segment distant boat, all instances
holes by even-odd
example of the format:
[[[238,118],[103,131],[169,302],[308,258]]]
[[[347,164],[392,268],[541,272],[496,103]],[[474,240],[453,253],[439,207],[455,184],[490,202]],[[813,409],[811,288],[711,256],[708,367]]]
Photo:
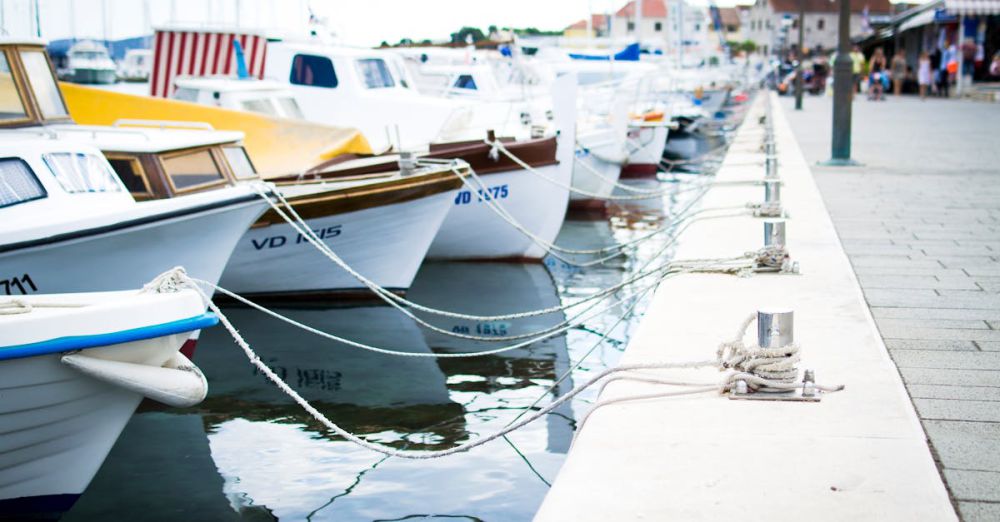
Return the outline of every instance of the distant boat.
[[[72,45],[67,53],[66,69],[62,75],[64,79],[77,83],[96,84],[114,84],[117,80],[117,67],[110,57],[107,48],[95,41],[85,40]]]
[[[0,507],[0,520],[53,520],[70,509],[94,477],[143,396],[181,407],[199,403],[207,392],[207,384],[202,372],[178,351],[192,332],[214,325],[218,320],[214,315],[205,313],[202,298],[191,289],[164,293],[137,291],[34,295],[14,299],[0,297],[0,391]],[[67,256],[65,264],[72,264],[79,259]]]
[[[144,82],[149,80],[152,68],[152,51],[149,49],[130,49],[126,53],[124,58],[119,67],[118,75],[122,80],[132,82]]]

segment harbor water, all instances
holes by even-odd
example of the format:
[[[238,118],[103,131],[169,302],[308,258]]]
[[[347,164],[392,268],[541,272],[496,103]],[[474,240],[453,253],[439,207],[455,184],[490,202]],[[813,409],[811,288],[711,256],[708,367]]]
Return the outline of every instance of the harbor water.
[[[384,457],[333,435],[255,370],[224,328],[203,330],[194,359],[210,383],[209,396],[199,407],[173,410],[146,403],[133,417],[90,487],[64,520],[404,520],[434,518],[469,520],[528,520],[534,515],[570,448],[578,418],[596,398],[596,386],[542,419],[482,447],[443,459],[418,460]],[[415,357],[388,356],[321,338],[248,308],[232,305],[222,309],[266,364],[330,419],[367,440],[406,450],[443,450],[496,432],[530,409],[542,407],[596,373],[616,364],[652,293],[638,283],[626,286],[583,326],[513,351],[480,357],[434,358],[422,355],[481,351],[511,344],[468,341],[426,330],[392,307],[365,301],[272,305],[277,311],[296,321],[364,344],[412,353]],[[622,282],[651,262],[662,263],[672,254],[668,234],[659,234],[624,257],[583,269],[549,256],[543,264],[424,262],[407,298],[432,307],[478,315],[491,315],[546,308],[570,303]],[[691,204],[698,191],[682,190],[701,177],[689,174],[622,182],[648,189],[675,187],[677,193],[634,204],[611,204],[601,215],[570,215],[556,243],[573,249],[596,248],[627,241],[669,223],[672,215]],[[428,316],[424,319],[451,332],[501,337],[552,327],[567,317],[561,312],[521,320],[478,322]]]

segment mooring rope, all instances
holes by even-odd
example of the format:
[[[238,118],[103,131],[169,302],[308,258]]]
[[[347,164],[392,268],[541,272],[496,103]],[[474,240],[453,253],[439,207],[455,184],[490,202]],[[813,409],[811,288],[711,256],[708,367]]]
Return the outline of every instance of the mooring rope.
[[[218,316],[221,323],[244,353],[252,365],[322,425],[344,439],[369,450],[395,457],[423,460],[443,457],[467,451],[504,436],[548,414],[580,393],[610,376],[621,373],[639,370],[656,370],[697,368],[716,365],[718,361],[668,362],[645,363],[622,365],[604,370],[581,385],[553,400],[550,404],[527,416],[487,436],[445,450],[431,451],[403,451],[381,444],[371,442],[341,427],[327,417],[293,389],[266,364],[261,359],[238,331],[228,318],[193,279],[189,278],[181,267],[160,275],[157,279],[173,279],[175,285],[183,285],[193,289],[200,294],[209,309]],[[782,386],[782,382],[773,382],[769,379],[749,373],[747,379],[753,378],[759,386]],[[716,387],[708,391],[720,388]]]

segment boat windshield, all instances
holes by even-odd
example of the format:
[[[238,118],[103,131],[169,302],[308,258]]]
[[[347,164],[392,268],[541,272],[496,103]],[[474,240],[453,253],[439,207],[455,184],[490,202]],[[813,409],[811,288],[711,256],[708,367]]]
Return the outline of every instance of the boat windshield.
[[[261,98],[259,99],[248,99],[241,102],[243,109],[247,111],[272,116],[278,116],[277,111],[271,103],[270,99],[266,98]]]
[[[393,76],[384,60],[376,58],[360,59],[356,61],[356,67],[365,84],[368,89],[385,88],[390,88],[395,86]]]
[[[122,187],[115,174],[103,158],[91,154],[77,153],[53,153],[44,155],[44,160],[66,192],[71,193],[104,192],[123,192]]]
[[[40,49],[20,50],[21,60],[27,74],[28,80],[43,118],[47,119],[65,117],[69,115],[63,101],[47,58],[44,51]]]
[[[305,119],[304,115],[301,110],[295,99],[291,97],[286,97],[276,97],[275,100],[283,112],[285,117],[296,119]]]
[[[242,179],[255,178],[257,174],[245,150],[242,146],[234,145],[224,147],[223,150],[230,167],[237,179]]]
[[[108,55],[99,51],[77,51],[72,53],[73,58],[91,59],[95,60],[104,58]]]
[[[17,85],[9,63],[7,59],[6,53],[0,52],[0,121],[13,120],[23,120],[28,118],[27,113]]]
[[[215,184],[225,180],[221,170],[210,149],[203,149],[194,151],[180,153],[162,157],[163,168],[175,189],[181,191],[198,187]]]

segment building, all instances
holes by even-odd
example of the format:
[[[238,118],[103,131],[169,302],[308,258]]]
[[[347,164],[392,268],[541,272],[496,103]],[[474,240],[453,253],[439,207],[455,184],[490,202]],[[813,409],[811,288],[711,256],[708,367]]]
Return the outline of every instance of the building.
[[[800,2],[804,2],[804,46],[807,50],[824,49],[835,49],[838,41],[838,15],[839,3],[828,0],[756,0],[750,12],[747,36],[765,54],[779,53],[791,48],[791,44],[797,44]],[[887,21],[894,11],[889,0],[850,0],[851,15],[850,24],[850,34],[855,37],[871,32],[872,22]]]
[[[710,23],[708,28],[709,36],[709,42],[715,43],[719,42],[740,41],[745,40],[744,34],[743,19],[750,10],[736,7],[731,8],[719,8],[719,23],[721,27],[721,35],[716,29],[714,22]]]
[[[591,17],[591,23],[588,34],[587,19],[580,20],[565,28],[563,32],[563,37],[574,38],[580,38],[603,37],[608,36],[609,30],[609,23],[610,17],[602,14],[593,14]]]
[[[668,12],[665,0],[641,0],[642,10],[642,26],[638,28],[643,40],[647,39],[667,41],[668,23]],[[610,34],[612,38],[624,39],[634,37],[637,33],[637,10],[635,1],[630,1],[613,15],[611,21]]]

